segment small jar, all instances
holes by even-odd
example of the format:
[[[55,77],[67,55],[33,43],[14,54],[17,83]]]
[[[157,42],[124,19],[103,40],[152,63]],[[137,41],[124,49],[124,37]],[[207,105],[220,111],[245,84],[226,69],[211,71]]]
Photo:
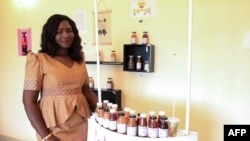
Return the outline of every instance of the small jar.
[[[109,127],[109,122],[110,114],[110,110],[109,109],[105,109],[104,111],[103,120],[103,127],[108,129]]]
[[[159,132],[159,138],[164,138],[168,137],[168,125],[167,120],[168,118],[164,115],[160,117]]]
[[[114,109],[110,109],[110,113],[109,124],[109,130],[113,131],[117,131],[117,115],[115,110]]]
[[[102,105],[102,106],[104,109],[108,109],[108,106],[109,100],[103,100]]]
[[[98,116],[99,108],[103,107],[102,106],[102,102],[97,102],[97,105],[95,111],[95,118],[98,123]]]
[[[114,50],[112,50],[111,55],[111,62],[116,62],[116,51]]]
[[[141,70],[142,68],[142,60],[140,59],[142,59],[140,55],[138,55],[137,58],[136,66],[136,70]]]
[[[149,40],[147,32],[143,32],[142,40],[142,44],[148,44]]]
[[[128,122],[129,117],[130,113],[130,108],[126,107],[125,106],[124,110],[126,122]]]
[[[102,107],[100,107],[98,113],[98,121],[99,125],[103,126],[103,120],[104,112],[104,108]]]
[[[89,85],[92,90],[94,87],[94,79],[91,77],[89,77]]]
[[[117,132],[120,133],[125,134],[126,132],[127,127],[127,123],[125,117],[125,113],[124,112],[120,112],[117,120]]]
[[[137,36],[135,30],[133,33],[132,31],[131,40],[131,44],[136,44],[137,42]]]
[[[131,110],[130,113],[127,125],[127,135],[132,136],[136,136],[137,134],[137,130],[138,126],[137,128],[138,124],[137,126],[137,121],[136,117],[135,112],[134,110]]]
[[[149,72],[149,61],[144,61],[144,71]]]
[[[134,61],[134,56],[133,55],[129,55],[128,68],[128,70],[134,70],[134,64],[135,66]]]
[[[107,105],[109,110],[113,108],[112,107],[113,103],[109,102]]]
[[[111,78],[109,77],[107,80],[107,90],[112,90],[113,88],[113,83]]]
[[[138,136],[143,137],[147,137],[148,133],[147,128],[147,121],[146,114],[142,113],[141,112],[138,126]]]
[[[158,121],[156,116],[154,115],[150,116],[150,118],[148,124],[148,137],[151,138],[158,138],[159,132],[158,125]]]

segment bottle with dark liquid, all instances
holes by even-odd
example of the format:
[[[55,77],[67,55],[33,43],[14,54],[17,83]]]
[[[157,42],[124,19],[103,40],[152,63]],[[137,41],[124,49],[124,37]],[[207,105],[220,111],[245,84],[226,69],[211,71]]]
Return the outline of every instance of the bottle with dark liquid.
[[[27,41],[26,32],[22,32],[22,55],[27,55],[27,51],[28,53],[27,48]]]

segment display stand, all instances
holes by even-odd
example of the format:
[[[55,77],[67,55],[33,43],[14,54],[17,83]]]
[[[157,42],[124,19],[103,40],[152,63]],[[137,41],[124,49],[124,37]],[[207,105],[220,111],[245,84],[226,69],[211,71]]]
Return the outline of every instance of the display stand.
[[[93,116],[89,119],[88,140],[91,141],[144,141],[198,141],[198,133],[196,132],[189,131],[189,125],[190,119],[189,121],[190,113],[190,109],[191,87],[191,83],[192,61],[192,6],[193,0],[189,0],[188,31],[188,57],[187,61],[188,65],[187,74],[187,92],[186,105],[186,109],[185,130],[179,130],[176,137],[162,138],[151,138],[133,137],[113,132],[102,127],[97,123],[96,122],[94,117]],[[96,35],[95,37],[96,41],[96,54],[100,54],[99,53],[98,32],[97,6],[97,0],[94,0],[95,10],[95,29]],[[101,101],[101,97],[100,78],[100,67],[99,69],[100,63],[101,62],[97,61],[97,77],[98,99],[100,103]],[[99,55],[97,55],[97,60],[99,60]]]
[[[186,135],[184,130],[178,130],[177,136],[176,137],[160,138],[147,138],[130,136],[111,131],[100,126],[95,120],[94,116],[93,116],[89,119],[88,140],[89,141],[198,141],[198,133],[196,132],[190,132],[190,134]]]

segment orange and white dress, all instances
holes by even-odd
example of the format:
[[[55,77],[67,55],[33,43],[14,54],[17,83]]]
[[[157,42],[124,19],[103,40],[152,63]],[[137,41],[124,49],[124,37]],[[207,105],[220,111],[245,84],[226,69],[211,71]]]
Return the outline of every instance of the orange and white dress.
[[[74,62],[73,66],[71,67],[66,66],[48,55],[44,53],[36,53],[29,52],[27,56],[26,63],[24,90],[39,90],[41,93],[40,101],[39,103],[40,109],[46,125],[48,128],[52,128],[56,126],[64,124],[72,115],[75,111],[79,115],[84,119],[88,119],[90,117],[91,113],[88,103],[85,97],[82,92],[82,86],[89,83],[89,79],[85,63],[80,63]]]

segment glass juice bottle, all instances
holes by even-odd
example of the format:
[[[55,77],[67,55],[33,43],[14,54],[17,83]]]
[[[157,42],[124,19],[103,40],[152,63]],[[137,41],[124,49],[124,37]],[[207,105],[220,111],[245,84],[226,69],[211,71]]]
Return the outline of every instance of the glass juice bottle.
[[[148,44],[148,36],[147,32],[143,32],[142,40],[142,44]]]
[[[136,67],[136,71],[137,69],[138,71],[142,69],[142,65],[141,56],[139,54],[137,57]]]
[[[137,42],[137,36],[135,30],[133,33],[132,31],[131,40],[131,44],[136,44]]]
[[[128,70],[134,70],[134,56],[133,55],[129,55],[128,68]]]

